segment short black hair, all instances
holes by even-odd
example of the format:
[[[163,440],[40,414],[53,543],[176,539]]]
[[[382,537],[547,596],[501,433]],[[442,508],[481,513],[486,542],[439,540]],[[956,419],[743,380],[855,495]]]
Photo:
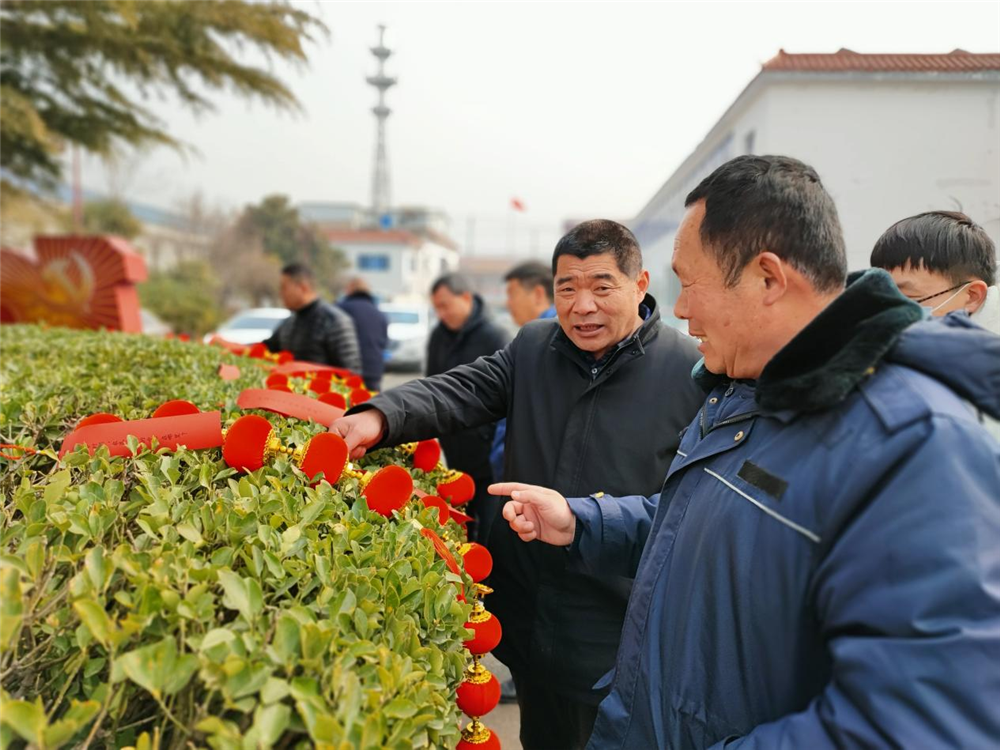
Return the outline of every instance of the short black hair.
[[[550,302],[554,301],[553,286],[553,272],[543,263],[536,261],[527,261],[512,268],[504,277],[505,283],[516,279],[527,291],[539,286],[543,287]]]
[[[307,283],[311,285],[315,283],[315,278],[311,269],[305,264],[298,262],[294,262],[285,265],[281,270],[281,274],[289,277],[298,283]]]
[[[944,275],[956,285],[972,279],[980,279],[992,287],[996,282],[997,257],[995,245],[985,230],[964,213],[949,211],[930,211],[906,218],[893,224],[876,242],[870,258],[871,266],[891,271],[908,265],[914,268],[921,268]]]
[[[552,272],[555,276],[558,258],[563,255],[569,255],[582,259],[601,254],[612,254],[620,271],[630,278],[636,278],[642,270],[643,264],[641,252],[637,239],[628,228],[614,221],[603,219],[597,219],[580,223],[559,240],[555,248],[552,259]]]
[[[700,230],[701,240],[715,256],[728,287],[734,286],[739,280],[745,267],[762,252],[771,251],[808,278],[817,291],[828,292],[845,287],[847,271],[846,253],[842,230],[834,203],[814,169],[800,161],[790,157],[744,155],[733,159],[720,166],[686,196],[685,207],[705,200],[705,214]]]
[[[449,273],[441,276],[434,281],[431,288],[431,295],[437,292],[439,288],[445,287],[453,294],[458,295],[475,292],[471,283],[467,277],[459,273]]]

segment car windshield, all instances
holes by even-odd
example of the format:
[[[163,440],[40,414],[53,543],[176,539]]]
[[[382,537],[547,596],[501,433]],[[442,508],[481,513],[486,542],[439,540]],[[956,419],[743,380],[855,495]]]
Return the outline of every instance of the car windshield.
[[[383,310],[389,323],[418,324],[420,321],[419,313],[415,312]]]
[[[240,316],[227,323],[223,328],[230,329],[263,329],[274,330],[283,321],[279,318],[250,316]]]

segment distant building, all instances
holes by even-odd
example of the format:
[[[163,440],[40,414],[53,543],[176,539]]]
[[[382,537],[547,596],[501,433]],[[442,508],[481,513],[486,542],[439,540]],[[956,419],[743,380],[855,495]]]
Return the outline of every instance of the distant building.
[[[458,269],[460,273],[469,278],[475,289],[483,298],[491,311],[501,316],[506,307],[506,283],[503,279],[507,273],[524,259],[515,259],[505,256],[475,256],[461,258]]]
[[[349,274],[361,276],[367,280],[376,295],[386,300],[426,302],[430,286],[439,275],[458,269],[459,248],[449,236],[449,220],[443,211],[422,207],[400,207],[390,209],[385,216],[379,217],[372,210],[353,203],[309,202],[298,205],[299,216],[305,221],[316,224],[333,245],[343,250],[350,265]]]
[[[446,237],[423,233],[419,234],[405,230],[339,229],[323,229],[324,234],[333,245],[343,250],[351,266],[349,273],[361,276],[368,282],[374,294],[382,299],[425,303],[431,285],[436,277],[458,268],[458,250]]]
[[[958,50],[948,54],[861,54],[844,49],[834,54],[789,54],[782,51],[766,64],[702,141],[629,224],[638,236],[652,278],[651,291],[658,299],[666,319],[680,289],[669,265],[685,195],[716,167],[739,154],[779,154],[795,157],[815,167],[837,204],[844,230],[850,269],[866,268],[872,245],[886,228],[901,218],[931,209],[960,209],[979,222],[1000,245],[1000,54],[973,54]]]

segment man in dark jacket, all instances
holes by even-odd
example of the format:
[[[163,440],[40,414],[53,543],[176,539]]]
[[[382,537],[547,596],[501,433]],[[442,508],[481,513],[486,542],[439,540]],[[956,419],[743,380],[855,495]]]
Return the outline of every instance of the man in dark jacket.
[[[468,279],[459,274],[449,274],[436,279],[431,290],[431,300],[439,321],[429,337],[427,352],[427,375],[431,376],[446,372],[457,366],[470,363],[482,356],[492,355],[506,344],[510,338],[504,330],[489,319],[482,297],[474,293]],[[489,460],[495,424],[475,425],[451,434],[442,433],[439,440],[449,467],[463,471],[472,477],[476,486],[476,495],[466,508],[473,519],[469,532],[472,539],[481,541],[479,532],[483,524],[482,511],[485,505],[495,509],[496,504],[486,491],[492,476]]]
[[[345,296],[337,305],[352,317],[358,339],[362,362],[362,375],[368,390],[380,391],[385,364],[384,354],[388,345],[388,322],[385,315],[379,310],[366,281],[358,276],[349,281],[345,290]]]
[[[294,313],[281,324],[271,337],[262,343],[271,351],[291,350],[296,360],[311,362],[349,369],[355,372],[361,372],[361,361],[357,338],[352,320],[345,312],[319,299],[310,269],[303,264],[293,263],[282,268],[280,292],[284,305]]]
[[[919,305],[903,297],[883,270],[868,271],[845,289],[846,257],[836,209],[814,170],[788,157],[743,156],[719,167],[688,195],[672,261],[682,286],[674,311],[700,339],[704,359],[694,373],[709,397],[685,433],[661,491],[651,496],[574,496],[511,482],[491,489],[512,498],[502,512],[513,530],[532,545],[543,539],[572,564],[607,574],[636,575],[609,696],[602,703],[589,748],[687,748],[994,748],[1000,735],[1000,452],[966,402],[1000,415],[1000,340],[958,316],[925,322]]]
[[[694,342],[661,322],[656,302],[646,292],[649,280],[636,239],[627,228],[609,220],[583,222],[559,241],[553,254],[557,319],[530,321],[504,350],[441,376],[412,382],[370,401],[371,408],[334,423],[332,429],[344,435],[356,454],[382,441],[389,444],[450,432],[508,417],[504,476],[558,487],[572,495],[603,491],[620,493],[637,483],[655,493],[677,449],[679,431],[689,422],[704,398],[689,376],[697,357]],[[488,607],[500,620],[505,634],[495,654],[512,669],[521,711],[521,741],[526,750],[582,747],[589,735],[601,695],[592,685],[613,665],[631,583],[627,576],[580,573],[566,569],[566,553],[539,543],[523,545],[505,523],[494,522],[488,544],[495,558]]]

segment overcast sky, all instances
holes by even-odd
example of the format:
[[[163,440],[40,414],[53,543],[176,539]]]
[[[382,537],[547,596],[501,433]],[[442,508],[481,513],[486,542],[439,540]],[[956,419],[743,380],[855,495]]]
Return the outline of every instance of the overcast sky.
[[[389,45],[397,50],[387,67],[400,83],[389,91],[388,151],[394,204],[428,205],[444,209],[453,216],[456,239],[465,240],[467,216],[475,216],[479,226],[504,223],[512,195],[528,207],[519,224],[556,232],[565,217],[628,218],[635,214],[687,156],[764,63],[782,48],[789,52],[834,52],[843,46],[861,52],[1000,52],[1000,2],[852,3],[471,3],[369,3],[300,2],[330,27],[330,38],[309,47],[310,65],[305,71],[282,65],[276,69],[305,107],[302,115],[282,114],[226,96],[217,98],[218,112],[198,120],[170,104],[152,103],[174,135],[196,147],[201,155],[185,160],[166,149],[155,150],[117,180],[131,198],[168,208],[197,190],[219,205],[236,208],[272,193],[289,194],[296,202],[322,200],[369,203],[375,127],[371,109],[377,94],[364,80],[376,67],[368,48],[376,42],[378,22],[389,25]],[[109,182],[98,163],[87,160],[83,184],[101,191]]]

